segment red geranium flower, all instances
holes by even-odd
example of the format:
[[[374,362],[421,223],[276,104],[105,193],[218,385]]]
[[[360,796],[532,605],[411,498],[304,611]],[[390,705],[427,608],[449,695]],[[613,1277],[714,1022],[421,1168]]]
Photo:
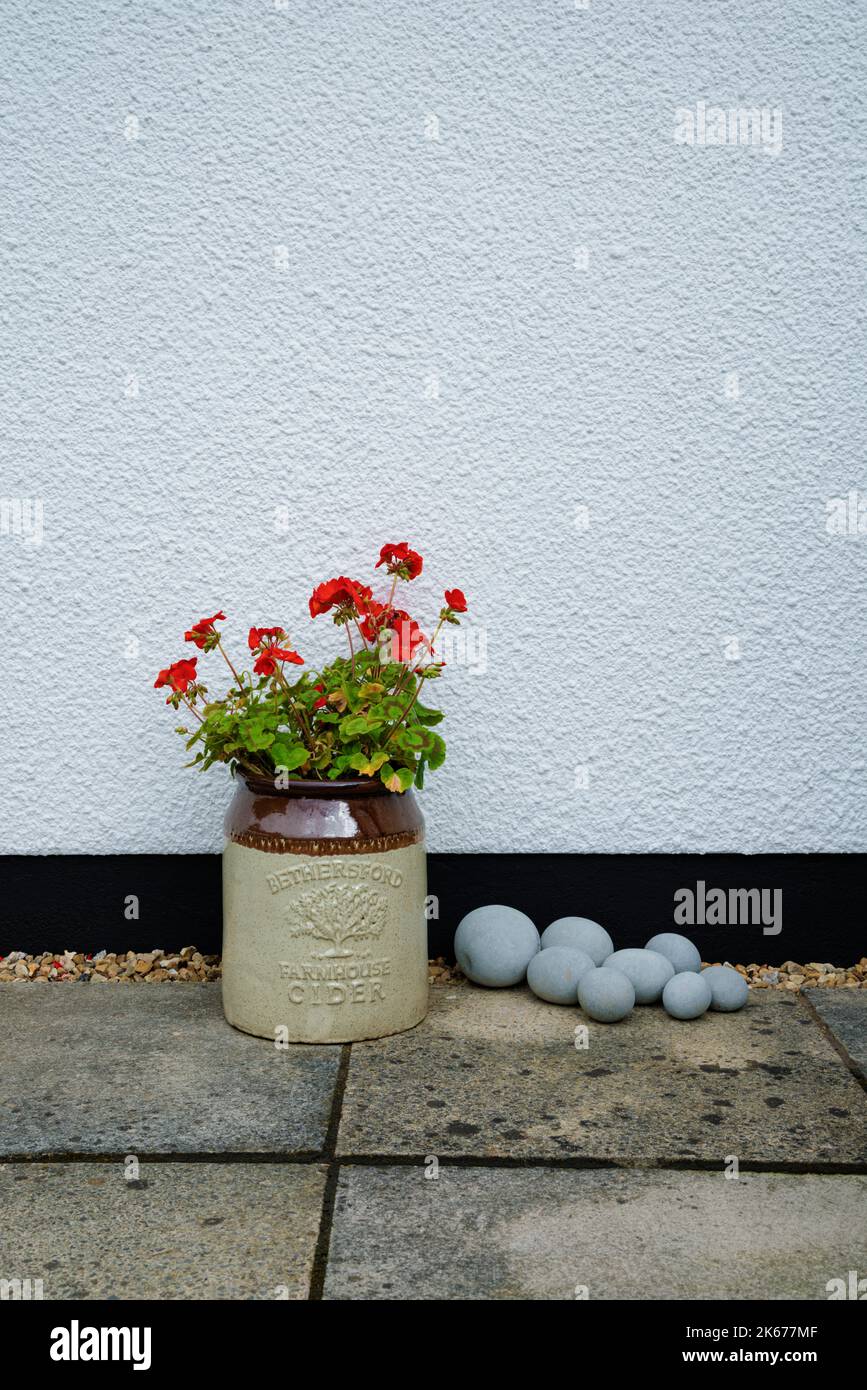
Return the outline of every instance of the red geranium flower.
[[[304,664],[303,658],[296,652],[288,648],[283,648],[274,643],[270,644],[266,643],[258,655],[254,663],[254,672],[259,675],[272,676],[277,669],[277,663],[286,661],[296,664]]]
[[[406,662],[414,660],[418,647],[429,645],[428,640],[408,613],[399,609],[389,608],[374,601],[370,606],[373,611],[370,617],[361,624],[361,630],[366,640],[376,642],[380,633],[387,629],[391,631],[391,660]]]
[[[423,562],[421,555],[410,549],[407,542],[388,543],[383,546],[376,567],[386,564],[390,574],[396,574],[406,580],[412,580],[422,572]]]
[[[156,689],[168,685],[177,693],[185,693],[189,685],[196,680],[196,674],[197,658],[179,660],[167,668],[160,671],[154,685]]]
[[[214,626],[215,621],[225,621],[226,615],[221,611],[209,618],[204,618],[194,625],[190,630],[185,633],[185,641],[193,642],[199,649],[204,649],[210,638],[218,639],[218,634]]]
[[[367,602],[365,616],[359,625],[361,633],[367,641],[375,641],[378,633],[381,628],[388,626],[387,618],[394,610],[372,599]]]
[[[287,661],[296,664],[304,664],[303,658],[291,648],[278,644],[288,640],[288,635],[282,627],[259,628],[251,626],[248,636],[248,644],[251,651],[258,652],[254,665],[254,672],[259,675],[272,676],[276,672],[278,663]]]
[[[453,589],[451,590],[446,590],[444,595],[446,604],[448,608],[455,612],[466,612],[467,608],[467,602],[463,592],[459,589]]]
[[[364,612],[368,603],[372,596],[372,591],[369,587],[342,576],[322,583],[314,589],[309,601],[310,616],[313,618],[336,607],[340,611],[345,611],[346,616],[356,616]]]
[[[280,627],[262,628],[251,627],[248,636],[248,643],[250,651],[255,651],[260,645],[262,641],[266,637],[272,639],[278,638],[283,639],[286,635],[285,631]]]
[[[405,662],[414,661],[418,648],[428,645],[428,640],[413,619],[405,612],[401,610],[394,610],[389,625],[394,633],[392,652],[395,660]]]

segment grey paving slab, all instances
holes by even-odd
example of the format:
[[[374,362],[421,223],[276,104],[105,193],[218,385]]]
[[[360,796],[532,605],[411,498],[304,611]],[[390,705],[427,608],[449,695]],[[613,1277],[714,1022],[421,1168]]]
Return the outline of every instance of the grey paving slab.
[[[867,990],[833,989],[823,988],[807,991],[807,996],[818,1014],[863,1076],[867,1079]]]
[[[467,984],[434,987],[429,1019],[409,1033],[353,1047],[338,1142],[340,1154],[538,1157],[568,1159],[723,1162],[726,1155],[766,1164],[855,1165],[867,1162],[867,1098],[802,1001],[769,991],[756,994],[738,1014],[709,1013],[693,1023],[677,1023],[660,1008],[642,1007],[614,1027],[589,1023],[589,1049],[575,1049],[575,1027],[589,1022],[579,1011],[542,1003],[526,989],[488,990]]]
[[[321,1165],[281,1163],[141,1163],[137,1182],[128,1183],[122,1163],[37,1163],[0,1164],[0,1279],[40,1281],[43,1299],[306,1299],[320,1220],[326,1170]]]
[[[262,1152],[280,1154],[319,1152],[325,1139],[339,1061],[339,1047],[295,1047],[285,1050],[232,1029],[222,1017],[219,985],[66,985],[0,984],[0,1028],[3,1038],[3,1060],[0,1069],[0,1157],[26,1155]]]
[[[737,1181],[711,1173],[600,1169],[595,1170],[440,1168],[438,1179],[425,1179],[423,1168],[344,1168],[340,1175],[324,1294],[327,1299],[638,1299],[827,1300],[829,1281],[867,1267],[867,1177],[742,1173]]]

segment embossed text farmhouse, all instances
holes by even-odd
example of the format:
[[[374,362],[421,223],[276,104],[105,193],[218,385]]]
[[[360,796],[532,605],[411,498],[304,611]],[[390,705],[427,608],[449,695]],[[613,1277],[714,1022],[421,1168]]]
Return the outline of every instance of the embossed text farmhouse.
[[[390,974],[391,962],[388,958],[345,963],[312,963],[299,966],[289,962],[280,962],[281,977],[289,979],[288,996],[290,1003],[299,1004],[306,1003],[336,1005],[347,1003],[367,1003],[383,999],[384,978]]]

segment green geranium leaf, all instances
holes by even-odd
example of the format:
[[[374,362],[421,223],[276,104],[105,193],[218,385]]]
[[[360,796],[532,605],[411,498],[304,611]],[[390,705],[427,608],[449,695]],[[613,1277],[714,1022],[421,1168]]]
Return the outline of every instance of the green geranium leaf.
[[[446,756],[446,746],[442,737],[436,734],[430,735],[434,741],[434,747],[427,757],[428,764],[433,771],[440,767],[444,761]]]
[[[309,760],[310,756],[309,750],[301,744],[291,744],[276,740],[271,747],[270,754],[276,768],[282,768],[288,771],[296,770]]]
[[[391,723],[395,722],[402,717],[406,702],[394,696],[387,696],[374,707],[376,714],[384,721]]]
[[[363,714],[351,715],[343,719],[340,724],[340,736],[342,741],[367,735],[375,732],[382,727],[383,720],[375,717],[372,711]]]
[[[412,713],[417,717],[419,723],[429,726],[437,724],[442,720],[444,716],[442,711],[429,708],[417,702],[413,707]]]
[[[363,775],[372,776],[388,761],[388,753],[384,750],[380,750],[369,757],[363,752],[354,753],[349,761],[349,766]]]
[[[249,721],[241,726],[240,733],[244,746],[250,751],[258,751],[266,749],[274,742],[275,736],[274,732],[265,728],[263,723],[258,721]]]
[[[429,730],[420,726],[403,727],[398,730],[393,737],[394,742],[402,751],[415,755],[421,753],[430,754],[434,750],[436,736]]]
[[[400,680],[404,678],[406,674],[406,669],[402,664],[394,662],[388,662],[382,667],[379,678],[386,690],[390,690],[394,688]]]
[[[327,773],[329,780],[334,780],[342,776],[345,772],[347,768],[347,763],[343,760],[339,758],[332,763]]]
[[[402,767],[395,769],[391,763],[386,763],[380,770],[380,779],[389,791],[404,793],[412,784],[415,776],[413,769]]]

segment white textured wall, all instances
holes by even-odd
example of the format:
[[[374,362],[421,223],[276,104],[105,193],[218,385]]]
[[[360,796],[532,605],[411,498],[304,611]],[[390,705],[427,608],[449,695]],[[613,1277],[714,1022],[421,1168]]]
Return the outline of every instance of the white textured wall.
[[[427,557],[417,616],[436,606],[443,581],[465,587],[489,643],[486,675],[455,668],[443,684],[450,757],[422,798],[434,850],[864,849],[865,536],[828,536],[827,501],[867,485],[863,367],[867,8],[847,0],[591,0],[423,0],[129,0],[4,1],[3,179],[2,496],[43,499],[44,543],[1,534],[3,653],[0,843],[4,851],[197,851],[220,847],[224,770],[203,777],[181,768],[182,748],[152,682],[158,666],[183,654],[184,626],[224,605],[239,643],[249,623],[285,622],[304,653],[325,652],[333,629],[309,630],[305,602],[313,582],[343,571],[363,577],[382,540],[409,538]],[[676,145],[674,111],[701,101],[783,108],[783,152]],[[275,507],[289,505],[289,532],[275,531]],[[725,398],[728,372],[738,372],[740,399]]]

